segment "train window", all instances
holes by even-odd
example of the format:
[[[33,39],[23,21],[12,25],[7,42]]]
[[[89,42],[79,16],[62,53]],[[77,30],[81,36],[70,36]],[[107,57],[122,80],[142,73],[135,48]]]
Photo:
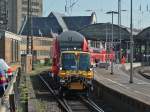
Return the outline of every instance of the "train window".
[[[75,55],[74,53],[63,53],[62,56],[62,61],[61,59],[62,65],[62,69],[67,70],[73,70],[77,68],[76,64],[76,60]]]
[[[87,54],[81,53],[79,56],[79,69],[82,70],[86,70],[90,69],[90,58],[89,54]]]

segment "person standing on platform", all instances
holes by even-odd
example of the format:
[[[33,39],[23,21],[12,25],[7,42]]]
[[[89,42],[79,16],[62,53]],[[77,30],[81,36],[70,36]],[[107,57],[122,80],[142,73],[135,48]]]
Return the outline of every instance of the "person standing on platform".
[[[124,55],[123,57],[122,55],[121,64],[125,64],[126,63],[126,59]]]

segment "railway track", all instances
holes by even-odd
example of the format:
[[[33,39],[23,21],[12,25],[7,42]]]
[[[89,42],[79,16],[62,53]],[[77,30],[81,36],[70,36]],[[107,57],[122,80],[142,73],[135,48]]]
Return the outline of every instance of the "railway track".
[[[135,70],[135,72],[141,75],[141,77],[145,78],[145,79],[148,83],[150,79],[150,74],[149,76],[150,70],[149,72],[150,67],[146,66],[147,67],[137,67]]]
[[[41,75],[39,75],[39,77],[44,84],[45,84],[48,89],[50,93],[51,94],[53,95],[57,102],[58,102],[59,106],[63,112],[104,112],[103,109],[102,109],[99,107],[90,99],[79,95],[75,96],[60,98],[58,95],[58,91],[56,91],[58,90],[51,88],[55,86],[53,85],[52,87],[51,85],[48,81],[47,79],[49,78],[45,78]],[[54,83],[53,81],[52,84],[54,84]]]
[[[142,73],[143,69],[145,69],[145,67],[143,66],[139,66],[141,67],[136,67],[133,69],[134,77],[134,78],[138,78],[137,79],[147,82],[148,84],[150,81],[147,76],[148,75],[146,75]],[[120,70],[129,75],[130,73],[130,71],[129,70],[125,70],[125,69],[120,67]]]

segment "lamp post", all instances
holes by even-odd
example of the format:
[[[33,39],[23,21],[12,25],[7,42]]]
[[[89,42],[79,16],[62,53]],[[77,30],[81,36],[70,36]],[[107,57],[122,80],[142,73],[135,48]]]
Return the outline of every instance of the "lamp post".
[[[28,6],[27,9],[27,19],[28,23],[27,27],[28,25],[27,34],[27,52],[26,50],[27,54],[30,54],[30,36],[29,38],[30,34],[30,0],[27,1]]]
[[[121,0],[118,0],[118,25],[119,27],[118,32],[119,30],[118,36],[120,40],[120,47],[119,45],[120,51],[122,47],[122,43],[121,32],[121,13],[126,11],[128,10],[122,10],[121,7]],[[120,52],[120,62],[122,57],[122,52]]]
[[[27,3],[28,7],[27,6],[28,10],[27,8],[27,14],[28,28],[27,41],[27,54],[32,54],[32,70],[34,70],[34,58],[33,45],[33,36],[32,23],[33,22],[32,19],[32,4],[31,0],[29,0],[27,1],[28,5]]]
[[[120,40],[120,46],[119,47],[121,51],[121,28],[120,30],[121,24],[121,0],[118,0],[118,22],[119,30],[118,28],[119,31],[118,36]],[[122,57],[122,52],[120,52],[120,61]]]
[[[106,41],[105,39],[106,43],[106,54],[108,54],[108,24],[110,23],[106,23]],[[106,55],[106,64],[107,64],[108,59],[107,61],[108,58],[108,55]],[[108,66],[106,65],[106,70],[108,70]]]
[[[112,33],[111,44],[111,48],[113,51],[113,39],[114,41],[113,32],[113,16],[114,14],[118,14],[118,12],[114,11],[108,11],[110,12],[106,12],[106,14],[112,14]],[[114,74],[113,69],[113,60],[112,58],[111,67],[111,74]]]
[[[131,1],[131,9],[130,22],[130,32],[131,30],[130,37],[130,78],[129,83],[133,83],[133,30],[132,17],[133,17],[132,12],[132,0]]]

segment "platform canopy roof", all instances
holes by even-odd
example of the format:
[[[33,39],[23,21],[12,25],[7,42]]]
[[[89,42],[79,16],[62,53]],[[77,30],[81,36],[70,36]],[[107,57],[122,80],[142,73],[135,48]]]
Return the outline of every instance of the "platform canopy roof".
[[[107,37],[110,41],[112,37],[112,24],[110,23],[96,23],[98,24],[93,24],[86,26],[78,31],[85,36],[88,40],[104,40],[105,42],[106,38]],[[120,27],[120,30],[121,40],[128,40],[130,38],[130,34],[127,28],[123,27]],[[113,37],[115,40],[119,40],[120,39],[119,32],[119,26],[117,25],[113,25],[113,35],[114,35]]]
[[[150,40],[150,27],[146,27],[148,28],[143,29],[139,34],[135,36],[135,39],[142,40]]]

